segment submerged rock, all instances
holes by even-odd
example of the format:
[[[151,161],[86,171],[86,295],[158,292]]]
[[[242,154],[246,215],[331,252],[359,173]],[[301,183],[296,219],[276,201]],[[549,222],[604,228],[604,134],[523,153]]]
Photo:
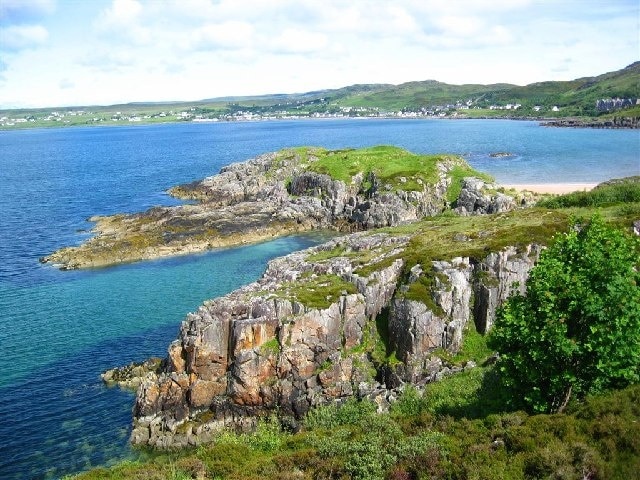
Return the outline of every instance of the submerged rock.
[[[489,157],[494,158],[504,158],[511,157],[515,156],[515,154],[508,152],[494,152],[489,155]]]

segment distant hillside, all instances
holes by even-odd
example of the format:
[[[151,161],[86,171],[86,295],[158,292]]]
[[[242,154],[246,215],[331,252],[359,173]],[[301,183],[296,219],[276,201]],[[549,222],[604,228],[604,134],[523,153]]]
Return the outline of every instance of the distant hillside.
[[[596,101],[600,99],[617,98],[640,98],[640,62],[636,62],[623,69],[594,77],[587,77],[569,81],[556,81],[540,82],[522,86],[507,84],[482,85],[476,84],[454,85],[432,80],[408,82],[399,85],[381,84],[354,85],[334,90],[325,90],[296,94],[267,95],[256,97],[230,97],[209,99],[204,102],[213,103],[225,101],[244,106],[259,106],[310,103],[322,100],[326,103],[346,107],[394,110],[428,108],[471,102],[475,106],[482,108],[512,104],[522,104],[522,114],[530,114],[531,108],[537,105],[549,109],[555,105],[563,109],[563,115],[573,115],[592,116],[597,115]]]
[[[474,84],[454,85],[432,80],[408,82],[399,85],[383,84],[358,84],[340,88],[289,94],[283,93],[254,96],[227,96],[194,101],[156,102],[138,102],[121,105],[0,110],[0,130],[24,128],[106,124],[153,123],[184,121],[238,121],[282,118],[391,117],[413,117],[488,118],[500,117],[541,118],[567,118],[572,122],[567,126],[615,126],[610,128],[637,128],[640,111],[640,60],[618,71],[567,81],[550,81],[521,86],[503,83],[487,85]],[[564,119],[559,125],[565,127]]]

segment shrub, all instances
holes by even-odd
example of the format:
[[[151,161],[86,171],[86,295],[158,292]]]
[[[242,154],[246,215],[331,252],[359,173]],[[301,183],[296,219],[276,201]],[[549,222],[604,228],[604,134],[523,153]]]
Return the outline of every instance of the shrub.
[[[521,404],[536,412],[558,411],[563,409],[571,395],[582,396],[612,388],[620,388],[639,381],[640,374],[640,240],[605,224],[599,217],[595,217],[581,229],[577,226],[556,240],[552,246],[542,253],[539,263],[532,270],[528,280],[526,296],[513,295],[498,312],[489,344],[500,353],[498,366],[502,382],[514,392],[513,404]]]

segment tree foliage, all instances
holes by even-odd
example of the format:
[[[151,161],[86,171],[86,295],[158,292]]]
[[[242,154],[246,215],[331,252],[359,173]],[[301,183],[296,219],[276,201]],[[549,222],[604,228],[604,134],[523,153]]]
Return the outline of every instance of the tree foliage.
[[[562,235],[544,252],[528,278],[526,296],[512,295],[498,312],[489,344],[500,353],[498,366],[502,380],[513,393],[515,406],[524,406],[536,412],[561,411],[571,395],[582,396],[612,388],[621,388],[640,380],[640,240],[605,224],[599,217],[594,217],[587,225],[574,227],[571,231]]]

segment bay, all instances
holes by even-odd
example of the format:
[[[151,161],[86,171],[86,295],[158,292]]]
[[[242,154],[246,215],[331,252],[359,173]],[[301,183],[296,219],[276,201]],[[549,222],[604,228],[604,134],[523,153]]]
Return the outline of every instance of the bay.
[[[205,299],[222,295],[260,276],[269,259],[317,243],[324,237],[316,235],[296,236],[252,246],[96,270],[64,272],[38,264],[38,258],[62,246],[79,243],[88,236],[88,216],[140,211],[153,206],[179,203],[164,193],[168,187],[216,173],[224,165],[285,147],[305,145],[339,148],[394,144],[418,153],[461,153],[476,168],[492,174],[502,183],[595,182],[640,173],[640,131],[541,128],[536,122],[511,121],[363,120],[309,120],[247,123],[186,124],[14,131],[0,132],[0,354],[5,363],[0,380],[0,478],[54,478],[132,455],[128,440],[133,394],[103,387],[98,376],[104,369],[153,356],[164,356],[168,344],[176,336],[180,321]],[[492,158],[489,154],[502,151],[514,153],[510,158]]]

